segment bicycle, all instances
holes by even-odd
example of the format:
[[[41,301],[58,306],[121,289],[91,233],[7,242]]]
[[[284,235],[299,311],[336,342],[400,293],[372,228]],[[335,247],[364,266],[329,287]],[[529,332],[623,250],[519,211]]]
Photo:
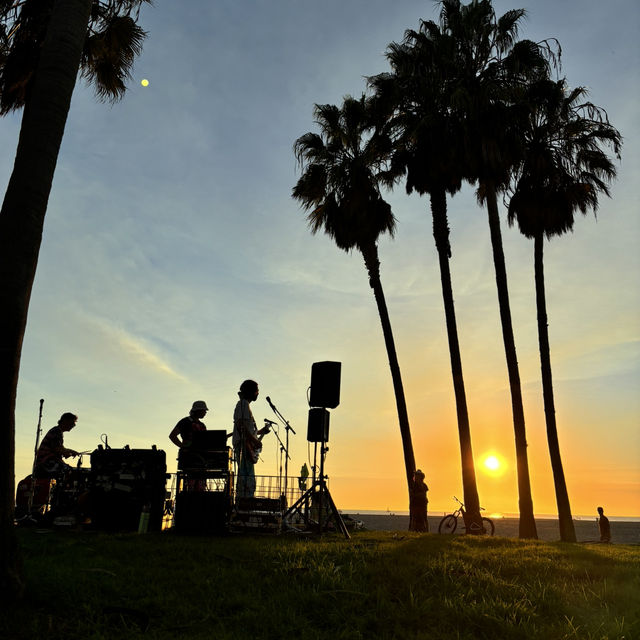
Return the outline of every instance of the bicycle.
[[[470,532],[466,526],[464,505],[455,495],[454,498],[460,505],[452,514],[445,515],[441,520],[438,527],[438,534],[452,534],[456,531],[458,519],[458,517],[462,516],[465,529],[465,533],[475,533],[479,525],[472,524]],[[482,530],[476,533],[485,534],[493,536],[495,531],[495,525],[488,517],[482,517]]]

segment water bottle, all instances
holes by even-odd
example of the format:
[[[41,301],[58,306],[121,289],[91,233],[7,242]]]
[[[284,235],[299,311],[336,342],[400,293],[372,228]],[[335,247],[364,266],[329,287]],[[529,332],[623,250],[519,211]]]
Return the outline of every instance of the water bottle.
[[[149,521],[150,515],[150,506],[147,502],[143,507],[140,515],[138,531],[139,534],[144,534],[148,532]]]

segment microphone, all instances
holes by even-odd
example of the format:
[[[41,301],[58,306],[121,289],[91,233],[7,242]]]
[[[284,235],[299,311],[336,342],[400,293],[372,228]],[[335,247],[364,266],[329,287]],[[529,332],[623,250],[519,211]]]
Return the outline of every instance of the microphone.
[[[275,411],[275,408],[269,396],[268,397],[267,395],[266,400],[271,408]]]
[[[270,425],[277,425],[277,423],[268,419],[266,419],[265,417],[264,422]]]

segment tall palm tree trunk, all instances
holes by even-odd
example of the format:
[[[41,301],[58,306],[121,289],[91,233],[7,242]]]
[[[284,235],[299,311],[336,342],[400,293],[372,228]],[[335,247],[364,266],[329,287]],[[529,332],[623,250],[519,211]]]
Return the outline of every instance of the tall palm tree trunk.
[[[365,247],[360,247],[368,273],[370,286],[373,290],[379,313],[393,384],[402,442],[406,473],[408,490],[410,494],[414,474],[416,467],[404,390],[389,315],[380,278],[378,251],[375,242]],[[410,513],[410,522],[414,522],[414,514]]]
[[[560,452],[555,412],[547,318],[543,256],[544,236],[541,232],[535,235],[534,244],[534,261],[538,330],[544,405],[548,443],[553,474],[557,505],[561,540],[567,542],[577,542]]]
[[[495,186],[489,183],[484,183],[496,280],[503,337],[510,385],[515,440],[519,501],[519,537],[537,539],[537,531],[534,517],[528,461],[525,421],[519,372],[510,308],[506,270]]]
[[[456,320],[449,259],[450,255],[449,230],[447,218],[446,191],[442,190],[430,194],[433,223],[433,232],[439,259],[442,290],[456,406],[462,466],[462,476],[467,525],[476,524],[476,527],[467,526],[467,531],[481,533],[482,524],[472,448],[469,420]]]
[[[30,297],[36,269],[46,210],[56,164],[78,71],[83,44],[86,36],[92,0],[56,0],[30,95],[25,106],[14,166],[0,214],[0,362],[0,598],[14,598],[23,592],[23,584],[13,522],[15,486],[14,472],[15,436],[15,406],[21,351]]]

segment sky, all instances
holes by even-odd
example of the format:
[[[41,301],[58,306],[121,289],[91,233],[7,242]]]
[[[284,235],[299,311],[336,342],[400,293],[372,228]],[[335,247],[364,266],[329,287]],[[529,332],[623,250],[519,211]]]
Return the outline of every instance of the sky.
[[[149,34],[123,100],[115,105],[100,103],[81,79],[76,86],[50,198],[23,350],[16,413],[16,480],[31,472],[41,397],[44,434],[66,410],[79,414],[78,427],[64,438],[67,447],[91,452],[106,433],[111,447],[164,448],[170,472],[175,470],[176,450],[167,435],[195,400],[205,400],[211,410],[205,421],[209,429],[230,429],[239,385],[247,377],[259,382],[261,395],[252,408],[257,421],[277,419],[265,400],[267,395],[295,431],[290,440],[290,476],[314,455],[306,437],[311,364],[326,360],[342,362],[340,406],[332,410],[326,469],[334,502],[341,510],[408,510],[408,497],[393,389],[378,314],[360,253],[341,252],[325,234],[312,235],[291,190],[300,175],[292,150],[295,138],[315,129],[312,113],[314,103],[339,103],[346,94],[358,96],[365,90],[365,77],[388,70],[384,49],[423,19],[437,19],[437,5],[427,0],[285,0],[157,2],[141,12],[140,24]],[[520,36],[536,40],[557,37],[562,47],[562,72],[571,86],[585,86],[624,136],[623,156],[611,199],[602,199],[597,215],[578,216],[573,233],[546,244],[545,261],[550,340],[560,444],[573,514],[595,517],[597,505],[613,516],[640,516],[639,212],[636,180],[639,175],[640,7],[635,0],[540,0],[524,3],[495,0],[497,14],[523,6],[529,11]],[[459,445],[439,274],[427,199],[406,195],[401,185],[387,196],[398,222],[395,238],[380,238],[381,273],[402,372],[417,465],[426,473],[431,513],[449,511],[462,494]],[[513,426],[486,212],[478,206],[471,186],[448,202],[453,253],[451,267],[480,501],[489,514],[518,512]],[[515,336],[523,388],[534,509],[539,515],[556,513],[542,402],[533,277],[533,244],[508,225],[500,208]],[[20,113],[0,119],[0,182],[6,189],[18,140]],[[267,435],[257,473],[278,474],[280,454],[276,439]],[[502,462],[494,472],[482,463],[491,454]]]

